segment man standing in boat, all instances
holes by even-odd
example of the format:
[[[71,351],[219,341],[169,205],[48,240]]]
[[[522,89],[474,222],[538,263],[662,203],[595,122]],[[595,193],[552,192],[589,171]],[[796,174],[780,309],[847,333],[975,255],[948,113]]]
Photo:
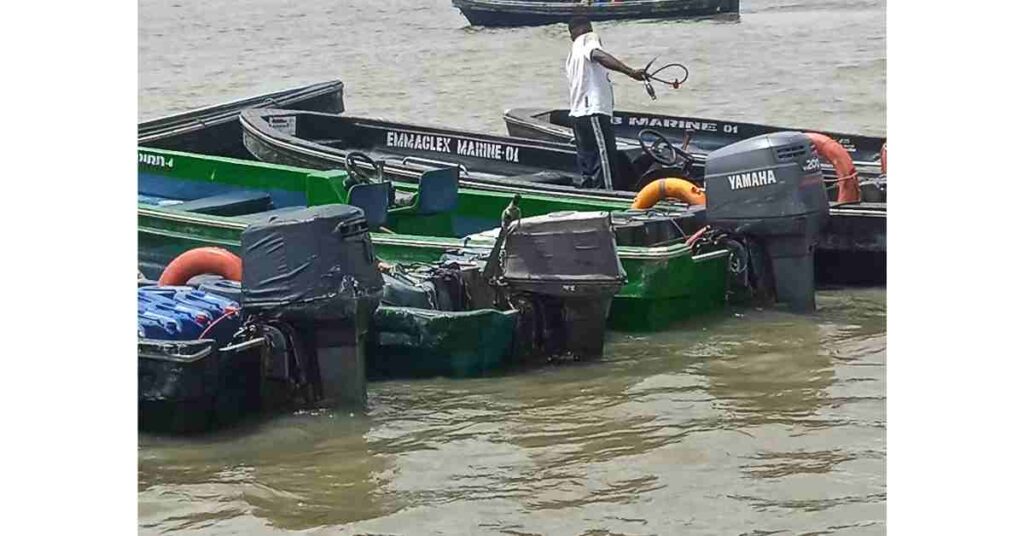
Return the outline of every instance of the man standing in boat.
[[[574,17],[567,23],[572,43],[570,52],[565,64],[566,75],[569,81],[570,109],[577,152],[577,159],[582,181],[579,187],[613,189],[616,184],[614,177],[617,158],[615,136],[611,125],[614,103],[613,90],[608,70],[614,70],[641,81],[645,78],[643,71],[631,68],[603,50],[599,37],[593,30],[590,21],[584,17]]]

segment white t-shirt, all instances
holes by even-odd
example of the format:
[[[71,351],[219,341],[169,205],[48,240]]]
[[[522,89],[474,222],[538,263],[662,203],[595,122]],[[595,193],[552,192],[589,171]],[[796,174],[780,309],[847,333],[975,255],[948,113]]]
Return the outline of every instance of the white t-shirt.
[[[593,31],[579,36],[573,41],[570,53],[566,60],[565,68],[570,88],[570,117],[576,117],[597,114],[613,115],[614,101],[611,82],[608,71],[604,66],[592,60],[592,51],[602,48],[599,37]]]

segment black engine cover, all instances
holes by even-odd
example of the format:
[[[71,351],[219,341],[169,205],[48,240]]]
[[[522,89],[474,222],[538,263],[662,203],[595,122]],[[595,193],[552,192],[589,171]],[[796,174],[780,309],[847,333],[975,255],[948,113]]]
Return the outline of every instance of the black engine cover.
[[[250,225],[241,235],[243,268],[242,303],[247,312],[292,318],[335,320],[353,315],[355,300],[369,298],[375,308],[383,287],[383,279],[378,271],[365,219],[360,208],[344,205],[325,205],[268,217],[267,221]]]

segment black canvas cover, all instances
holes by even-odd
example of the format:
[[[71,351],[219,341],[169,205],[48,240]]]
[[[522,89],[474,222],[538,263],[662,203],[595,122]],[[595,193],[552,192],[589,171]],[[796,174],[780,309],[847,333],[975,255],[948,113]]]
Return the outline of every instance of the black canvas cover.
[[[445,255],[440,262],[431,265],[397,266],[383,275],[385,284],[381,304],[398,307],[410,307],[443,311],[463,311],[484,308],[491,308],[495,306],[494,291],[483,279],[482,268],[479,263],[454,256]]]
[[[365,218],[361,210],[353,206],[335,204],[304,209],[268,217],[267,221],[253,223],[242,234],[243,286],[242,303],[248,312],[264,312],[276,316],[315,319],[338,319],[354,313],[354,300],[366,297],[379,299],[383,284],[376,262]]]
[[[664,245],[694,233],[706,224],[705,211],[704,207],[677,206],[659,204],[659,206],[646,209],[633,209],[618,211],[611,215],[617,244],[621,246],[643,246],[648,247]]]
[[[505,243],[506,258],[503,269],[503,278],[520,289],[554,295],[575,295],[594,291],[595,286],[621,286],[625,280],[625,274],[617,254],[610,214],[606,212],[559,212],[523,219],[514,223]]]

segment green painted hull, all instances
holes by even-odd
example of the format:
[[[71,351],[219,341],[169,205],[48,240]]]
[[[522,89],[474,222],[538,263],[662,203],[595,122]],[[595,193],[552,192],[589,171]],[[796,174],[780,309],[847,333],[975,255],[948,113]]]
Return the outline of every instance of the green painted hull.
[[[514,339],[517,312],[490,309],[459,312],[380,306],[375,314],[370,337],[375,350],[367,365],[367,374],[370,380],[403,377],[474,377],[514,367]]]
[[[628,280],[613,301],[609,322],[613,330],[642,331],[663,329],[686,319],[721,308],[725,302],[727,279],[727,254],[724,250],[696,256],[682,242],[673,245],[657,247],[619,246],[618,252]],[[345,203],[348,197],[341,184],[347,174],[339,171],[314,171],[292,167],[167,151],[139,148],[139,177],[165,177],[180,181],[224,184],[255,189],[274,189],[304,196],[307,204]],[[387,262],[435,262],[443,252],[463,247],[461,236],[497,226],[500,213],[509,204],[511,193],[460,189],[458,207],[452,212],[427,216],[417,214],[414,206],[389,211],[388,232],[372,233],[376,256]],[[152,272],[189,248],[214,245],[238,252],[241,232],[247,224],[241,219],[182,212],[140,203],[138,209],[139,261]],[[539,195],[523,195],[519,205],[524,217],[569,210],[586,211],[614,211],[629,208],[625,202],[597,199],[560,199]],[[396,184],[398,189],[415,193],[416,185]]]

